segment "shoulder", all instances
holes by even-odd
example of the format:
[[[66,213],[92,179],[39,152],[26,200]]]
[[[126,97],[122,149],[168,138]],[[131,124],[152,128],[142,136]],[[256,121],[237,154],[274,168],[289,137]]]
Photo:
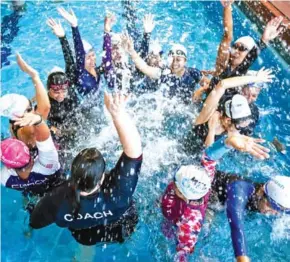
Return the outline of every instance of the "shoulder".
[[[131,158],[128,156],[123,152],[117,163],[115,167],[111,172],[118,172],[124,174],[136,175],[139,171],[140,170],[143,159],[143,155],[142,154],[137,158]]]

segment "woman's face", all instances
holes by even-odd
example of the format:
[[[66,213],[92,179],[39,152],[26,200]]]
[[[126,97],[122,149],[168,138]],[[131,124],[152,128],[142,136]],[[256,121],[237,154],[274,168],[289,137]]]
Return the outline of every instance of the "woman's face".
[[[51,88],[50,88],[48,93],[50,97],[57,101],[58,103],[59,101],[59,103],[64,101],[64,100],[68,95],[68,90],[66,89],[54,90]]]
[[[243,88],[242,92],[243,96],[245,96],[246,97],[249,104],[254,103],[257,99],[261,90],[260,88],[256,87],[247,87]]]
[[[113,45],[112,48],[112,59],[114,63],[121,63],[123,58],[123,50],[121,46],[119,45],[121,44],[116,44],[118,45]]]
[[[95,68],[96,62],[96,56],[94,51],[91,51],[87,53],[85,57],[85,68],[89,69],[94,68]]]
[[[162,58],[161,58],[160,54],[155,54],[151,53],[150,55],[149,53],[148,60],[148,65],[154,67],[160,67],[162,62]]]
[[[238,42],[233,45],[231,49],[230,59],[231,61],[231,65],[236,67],[240,65],[246,57],[250,50],[247,49],[243,44]]]
[[[186,59],[184,57],[178,56],[171,56],[170,58],[169,56],[169,61],[171,62],[170,66],[172,73],[177,74],[182,73],[185,68],[186,63]]]
[[[262,197],[258,204],[258,208],[259,212],[264,213],[262,214],[275,215],[279,214],[279,212],[275,210],[271,207],[271,205],[267,199],[266,197]]]

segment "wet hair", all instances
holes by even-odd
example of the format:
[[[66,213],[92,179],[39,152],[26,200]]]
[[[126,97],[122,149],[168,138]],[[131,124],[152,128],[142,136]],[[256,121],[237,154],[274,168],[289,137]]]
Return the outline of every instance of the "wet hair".
[[[70,192],[68,195],[68,199],[72,206],[72,213],[74,218],[77,218],[80,207],[80,191],[89,192],[93,190],[102,178],[103,174],[105,170],[105,161],[100,151],[95,148],[88,148],[81,151],[74,159],[72,163],[71,172],[71,176],[69,184]]]
[[[47,81],[47,88],[50,89],[51,87],[51,85],[63,85],[67,83],[68,83],[68,79],[65,73],[63,72],[54,72],[50,74],[49,75]]]
[[[105,161],[100,151],[95,148],[88,148],[81,151],[74,159],[72,163],[71,173],[71,177],[72,183],[76,185],[76,189],[82,191],[88,192],[94,189],[99,181],[100,181],[105,170]]]

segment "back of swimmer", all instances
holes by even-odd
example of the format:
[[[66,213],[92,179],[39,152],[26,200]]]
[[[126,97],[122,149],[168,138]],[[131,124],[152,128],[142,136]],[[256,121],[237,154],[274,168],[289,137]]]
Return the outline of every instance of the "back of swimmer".
[[[109,173],[105,172],[106,163],[100,151],[95,148],[87,148],[81,151],[73,160],[71,171],[71,177],[68,183],[57,188],[49,195],[45,196],[37,205],[31,215],[30,220],[31,227],[36,228],[40,228],[55,222],[59,227],[68,227],[76,241],[84,245],[93,245],[99,242],[123,242],[126,236],[130,235],[133,231],[138,221],[138,217],[134,206],[133,195],[137,184],[142,162],[142,156],[141,139],[138,131],[136,127],[125,110],[125,103],[128,98],[120,94],[113,95],[105,94],[105,104],[112,117],[115,126],[119,135],[120,141],[123,147],[123,152],[116,165]]]

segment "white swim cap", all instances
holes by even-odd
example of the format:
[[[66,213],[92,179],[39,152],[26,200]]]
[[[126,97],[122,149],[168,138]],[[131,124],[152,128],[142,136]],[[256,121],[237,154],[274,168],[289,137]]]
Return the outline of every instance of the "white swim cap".
[[[152,41],[152,42],[149,46],[149,54],[151,53],[155,55],[160,55],[162,52],[162,48],[158,41]]]
[[[49,73],[48,76],[52,74],[53,73],[60,72],[65,73],[65,72],[61,67],[55,66],[54,66]]]
[[[89,52],[93,50],[93,49],[92,45],[85,40],[82,40],[83,45],[85,53],[87,54]]]
[[[205,196],[208,192],[211,186],[211,180],[206,171],[193,165],[188,165],[186,166],[181,166],[181,167],[178,171],[175,176],[175,183],[178,189],[183,195],[183,196],[189,200],[197,200]]]
[[[278,175],[274,177],[264,185],[264,188],[265,192],[269,199],[272,205],[276,203],[277,204],[286,209],[290,209],[290,177],[282,176]],[[274,209],[278,209],[276,208],[274,207]],[[275,203],[271,202],[274,201]]]
[[[122,41],[121,37],[121,34],[119,33],[112,33],[111,40],[112,45],[117,45],[121,44],[121,39]]]
[[[13,120],[18,117],[22,117],[24,114],[29,105],[29,101],[25,96],[17,94],[7,94],[0,98],[0,115],[6,117],[7,117],[12,120]]]
[[[185,47],[183,45],[179,44],[173,44],[172,47],[169,52],[169,56],[180,56],[186,58],[187,58],[187,51]]]
[[[240,43],[244,45],[249,51],[253,48],[257,46],[256,43],[252,37],[248,36],[244,36],[239,38],[234,42],[236,43]]]
[[[229,100],[225,102],[225,114],[230,118],[235,120],[236,119],[244,118],[250,116],[251,116],[251,111],[247,100],[244,96],[237,94],[236,94]]]

